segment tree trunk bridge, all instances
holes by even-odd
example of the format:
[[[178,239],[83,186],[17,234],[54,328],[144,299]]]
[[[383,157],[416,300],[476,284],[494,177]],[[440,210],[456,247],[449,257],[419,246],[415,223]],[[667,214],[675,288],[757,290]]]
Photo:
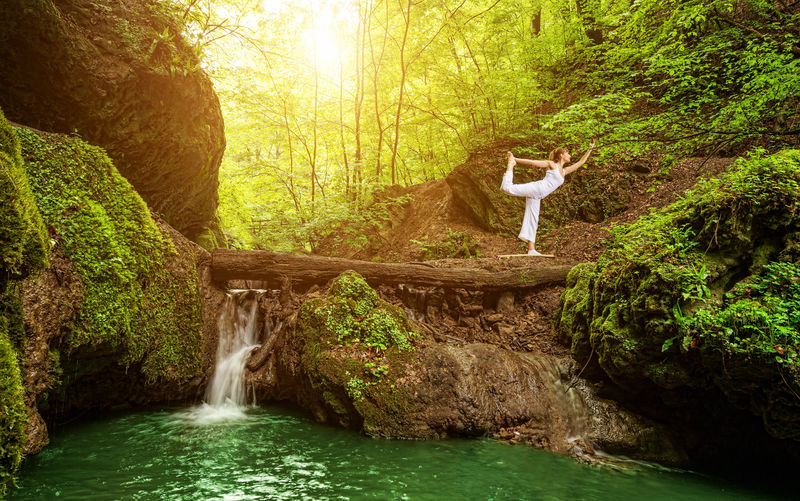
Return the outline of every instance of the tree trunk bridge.
[[[220,282],[237,279],[246,280],[283,281],[286,277],[296,286],[306,286],[326,283],[346,270],[353,270],[363,276],[371,285],[388,284],[400,284],[484,290],[527,289],[549,284],[564,283],[572,265],[540,265],[529,268],[496,272],[470,268],[439,268],[419,263],[381,263],[329,257],[298,255],[265,251],[217,249],[212,252],[211,269],[212,279]]]

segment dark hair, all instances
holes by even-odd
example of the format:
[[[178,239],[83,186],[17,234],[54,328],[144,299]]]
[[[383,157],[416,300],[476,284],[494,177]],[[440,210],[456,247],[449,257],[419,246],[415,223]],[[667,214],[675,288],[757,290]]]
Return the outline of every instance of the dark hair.
[[[549,160],[551,161],[558,162],[561,158],[562,155],[567,152],[567,148],[565,148],[560,147],[553,150],[549,153]]]

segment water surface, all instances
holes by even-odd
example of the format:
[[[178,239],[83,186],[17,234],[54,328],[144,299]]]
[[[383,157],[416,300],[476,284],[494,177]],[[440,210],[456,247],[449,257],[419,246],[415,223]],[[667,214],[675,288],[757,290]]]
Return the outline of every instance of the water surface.
[[[513,446],[487,439],[427,441],[393,441],[368,439],[349,431],[317,424],[299,412],[282,407],[231,409],[226,412],[202,406],[192,409],[138,412],[76,423],[54,431],[50,447],[25,462],[18,488],[12,492],[11,499],[140,500],[182,499],[201,500],[299,499],[520,500],[707,500],[751,500],[782,499],[774,494],[691,473],[654,468],[634,469],[621,472],[579,464],[574,460],[525,446]]]

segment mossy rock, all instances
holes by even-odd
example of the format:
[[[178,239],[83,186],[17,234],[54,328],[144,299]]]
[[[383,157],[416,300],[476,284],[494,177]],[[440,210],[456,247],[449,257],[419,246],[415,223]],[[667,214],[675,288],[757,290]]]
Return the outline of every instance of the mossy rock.
[[[213,220],[217,205],[218,171],[225,146],[223,121],[219,101],[209,78],[201,69],[198,53],[184,38],[184,9],[171,2],[144,0],[71,0],[66,2],[49,0],[4,0],[0,5],[0,57],[0,105],[10,120],[41,130],[63,133],[77,132],[90,143],[105,148],[119,170],[153,209],[189,238],[196,238]]]
[[[323,398],[324,407],[344,426],[361,428],[369,434],[386,436],[398,435],[410,403],[412,387],[398,383],[412,362],[411,353],[420,337],[410,326],[402,310],[382,300],[360,275],[351,270],[335,278],[324,296],[306,301],[301,307],[298,318],[298,332],[302,340],[302,364],[311,384]]]
[[[5,318],[0,315],[0,498],[4,498],[10,486],[22,460],[24,443],[26,438],[25,429],[27,422],[27,413],[23,398],[23,389],[17,354],[8,338]]]
[[[595,264],[583,265],[571,271],[554,324],[562,336],[571,340],[572,352],[582,360],[593,350],[601,367],[613,381],[633,394],[684,389],[687,403],[703,390],[720,391],[733,406],[753,412],[764,420],[766,431],[778,438],[800,439],[800,399],[795,398],[800,391],[800,316],[800,266],[797,249],[800,226],[800,151],[788,150],[763,158],[741,159],[720,178],[701,182],[681,200],[630,225],[614,228],[612,242]]]
[[[48,234],[32,193],[23,167],[19,140],[16,133],[0,111],[0,260],[0,266],[6,279],[18,279],[23,278],[32,272],[46,266],[49,249],[49,241]]]
[[[104,151],[73,136],[40,133],[29,129],[18,128],[25,170],[41,214],[52,229],[53,239],[65,255],[71,259],[83,283],[86,296],[64,342],[72,350],[85,346],[108,345],[117,348],[122,365],[140,364],[147,379],[182,380],[196,375],[200,369],[199,350],[202,328],[202,311],[196,267],[175,274],[165,266],[177,253],[170,236],[158,228],[145,203],[126,179],[122,177]]]
[[[572,352],[579,360],[588,358],[591,351],[589,340],[589,326],[592,316],[592,290],[589,285],[595,269],[594,263],[583,263],[572,268],[568,274],[566,283],[567,287],[561,298],[559,306],[553,317],[555,325],[560,332],[569,334]]]

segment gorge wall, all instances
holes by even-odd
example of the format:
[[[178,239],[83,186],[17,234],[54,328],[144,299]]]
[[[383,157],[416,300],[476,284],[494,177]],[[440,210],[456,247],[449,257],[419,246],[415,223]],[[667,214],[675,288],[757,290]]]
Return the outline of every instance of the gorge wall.
[[[210,239],[217,203],[217,173],[225,146],[223,123],[218,99],[209,78],[201,69],[197,54],[182,38],[178,15],[163,4],[141,0],[8,0],[0,3],[0,106],[8,119],[43,131],[78,134],[90,143],[104,148],[119,170],[153,210],[190,239]]]

